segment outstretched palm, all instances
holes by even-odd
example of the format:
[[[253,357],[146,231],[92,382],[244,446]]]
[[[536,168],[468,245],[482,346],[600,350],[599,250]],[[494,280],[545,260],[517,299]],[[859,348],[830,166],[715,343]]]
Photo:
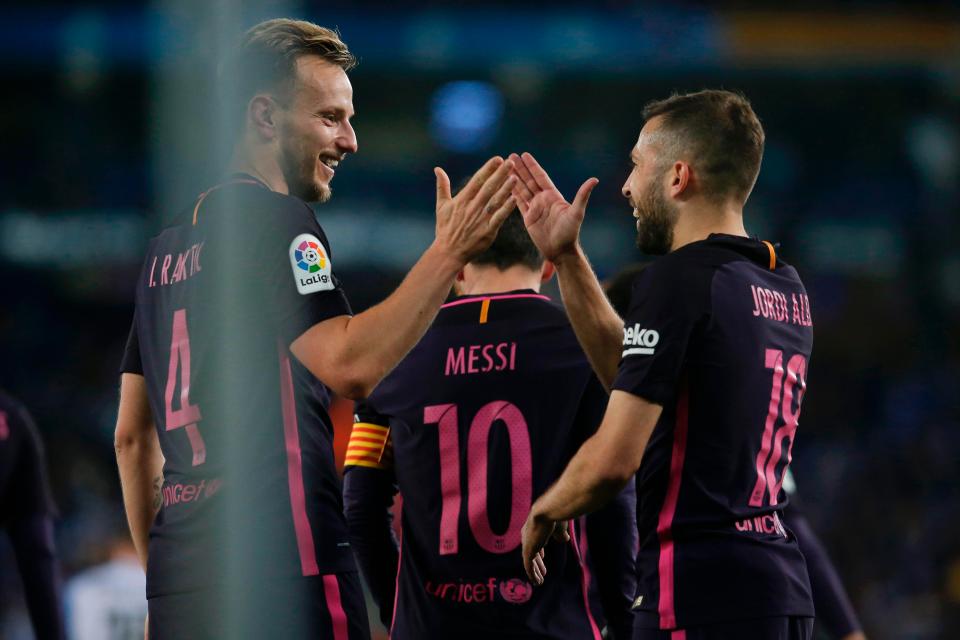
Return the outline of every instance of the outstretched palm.
[[[549,176],[531,154],[525,153],[520,156],[512,153],[513,171],[518,179],[513,191],[528,231],[534,242],[548,260],[554,261],[563,254],[575,250],[590,194],[598,182],[597,178],[589,178],[579,189],[572,203],[568,203],[554,185]]]

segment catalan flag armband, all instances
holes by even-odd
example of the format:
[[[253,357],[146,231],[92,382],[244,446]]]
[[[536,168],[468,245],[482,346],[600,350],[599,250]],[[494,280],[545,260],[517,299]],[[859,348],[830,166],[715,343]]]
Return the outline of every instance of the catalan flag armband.
[[[345,466],[361,466],[385,470],[393,469],[393,454],[389,428],[371,423],[356,422],[352,429],[345,459]]]

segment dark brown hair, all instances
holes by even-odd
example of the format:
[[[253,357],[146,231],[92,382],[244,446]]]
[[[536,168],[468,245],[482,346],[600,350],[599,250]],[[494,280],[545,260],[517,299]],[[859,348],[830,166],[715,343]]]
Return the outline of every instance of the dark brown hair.
[[[288,98],[292,92],[296,79],[296,62],[301,56],[314,55],[346,71],[356,66],[357,61],[337,32],[307,21],[279,18],[259,23],[248,30],[241,39],[238,46],[224,62],[220,69],[220,78],[230,111],[237,118],[246,112],[247,105],[252,97],[261,92],[272,91],[282,98]]]
[[[493,243],[485,250],[469,262],[474,265],[495,265],[501,272],[515,265],[522,265],[533,270],[541,269],[545,259],[533,242],[527,230],[519,210],[514,210],[506,219],[500,229]]]
[[[646,122],[655,117],[662,117],[662,131],[674,139],[677,146],[668,151],[688,156],[703,185],[707,195],[719,200],[732,196],[745,201],[753,187],[760,169],[765,139],[763,128],[748,99],[742,94],[724,90],[705,90],[694,93],[675,94],[666,99],[650,102],[644,107],[643,116]],[[665,158],[666,163],[678,158]]]

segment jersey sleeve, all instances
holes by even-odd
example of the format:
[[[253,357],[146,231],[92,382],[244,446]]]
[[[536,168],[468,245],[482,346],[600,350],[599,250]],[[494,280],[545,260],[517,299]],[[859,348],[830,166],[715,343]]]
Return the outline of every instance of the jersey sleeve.
[[[709,301],[710,271],[678,256],[667,256],[652,265],[637,278],[633,291],[630,308],[625,321],[621,360],[617,376],[612,388],[630,393],[660,405],[669,404],[673,400],[688,353],[688,347],[697,325],[709,318]]]
[[[257,270],[267,265],[265,285],[270,307],[267,311],[275,314],[282,338],[287,345],[315,324],[334,317],[352,313],[347,297],[333,269],[331,246],[310,208],[296,199],[271,195],[273,202],[269,208],[278,210],[267,212],[266,229],[261,240],[265,248],[257,257]]]
[[[120,367],[120,373],[130,373],[143,375],[143,370],[140,352],[139,339],[137,331],[136,317],[135,313],[128,336]]]
[[[388,628],[392,618],[396,575],[399,559],[399,545],[393,530],[391,508],[398,489],[393,471],[392,452],[389,430],[389,421],[365,402],[357,402],[355,420],[347,452],[344,471],[344,509],[352,547],[378,607],[381,621]]]

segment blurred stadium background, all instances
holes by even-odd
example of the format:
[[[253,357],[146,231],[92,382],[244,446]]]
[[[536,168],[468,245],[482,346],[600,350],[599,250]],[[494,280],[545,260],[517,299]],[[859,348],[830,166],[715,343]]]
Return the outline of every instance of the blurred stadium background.
[[[871,638],[960,638],[960,245],[960,9],[955,2],[810,1],[789,12],[750,2],[434,2],[238,2],[36,1],[7,5],[0,13],[0,139],[4,140],[0,163],[0,385],[28,404],[43,432],[60,517],[57,536],[66,578],[103,559],[107,541],[124,521],[112,445],[120,355],[131,319],[133,286],[147,239],[175,209],[183,206],[216,177],[219,159],[209,135],[219,121],[211,101],[216,53],[245,28],[267,17],[294,16],[337,27],[362,64],[352,73],[360,151],[337,172],[334,201],[318,210],[354,308],[363,309],[388,294],[433,236],[433,165],[440,164],[457,181],[491,155],[529,149],[551,171],[566,195],[592,174],[600,178],[584,228],[588,253],[603,277],[638,259],[629,210],[619,194],[643,103],[671,92],[711,87],[740,89],[750,97],[768,132],[765,162],[747,213],[748,231],[782,243],[782,254],[799,268],[811,293],[816,333],[811,379],[793,466],[804,506],[833,556]],[[0,539],[0,638],[30,638],[12,554]],[[339,440],[346,441],[352,408],[338,402]]]

